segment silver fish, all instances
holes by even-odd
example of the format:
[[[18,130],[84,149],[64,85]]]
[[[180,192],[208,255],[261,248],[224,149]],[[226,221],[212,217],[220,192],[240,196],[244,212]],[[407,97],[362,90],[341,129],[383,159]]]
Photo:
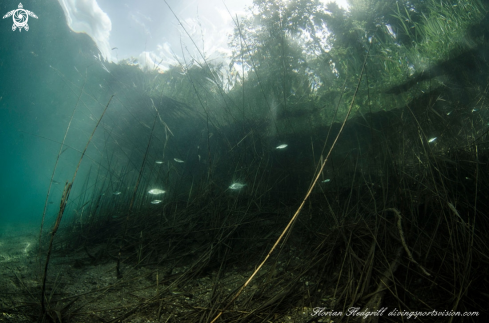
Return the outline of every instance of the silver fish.
[[[149,194],[156,195],[164,194],[166,191],[159,189],[152,189],[148,191]]]
[[[236,183],[238,182],[231,184],[229,187],[229,189],[236,190],[238,190],[244,187],[247,184]]]
[[[277,145],[276,149],[283,149],[287,147],[289,145],[285,144],[282,144],[278,146]]]
[[[184,163],[184,161],[180,159],[176,158],[174,158],[174,161],[178,163]]]
[[[117,195],[116,196],[121,194],[121,192],[119,191],[115,191],[117,192],[113,192],[113,195]]]
[[[162,202],[162,200],[153,200],[152,199],[151,204],[158,204]]]
[[[154,162],[157,164],[161,164],[164,162],[162,161],[158,160]]]
[[[430,143],[434,142],[437,138],[438,137],[434,137],[428,140],[429,144]]]
[[[326,179],[320,182],[325,183],[331,182],[330,181],[330,179]]]

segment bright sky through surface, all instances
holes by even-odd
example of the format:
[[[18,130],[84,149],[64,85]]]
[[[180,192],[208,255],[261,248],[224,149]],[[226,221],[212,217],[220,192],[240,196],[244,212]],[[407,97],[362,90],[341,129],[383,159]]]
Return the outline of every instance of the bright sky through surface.
[[[182,61],[184,51],[187,61],[192,56],[198,56],[195,47],[183,30],[174,15],[167,5],[169,5],[206,58],[215,59],[225,54],[228,49],[227,43],[233,31],[233,22],[228,11],[235,17],[245,14],[247,8],[252,4],[252,0],[167,0],[167,4],[160,0],[58,0],[64,10],[68,25],[76,32],[86,32],[96,43],[103,57],[110,61],[116,62],[122,59],[136,58],[141,66],[154,67],[157,63],[164,70],[170,65],[178,64],[176,58]],[[339,6],[348,8],[347,0],[336,0]],[[325,4],[332,1],[324,0]]]

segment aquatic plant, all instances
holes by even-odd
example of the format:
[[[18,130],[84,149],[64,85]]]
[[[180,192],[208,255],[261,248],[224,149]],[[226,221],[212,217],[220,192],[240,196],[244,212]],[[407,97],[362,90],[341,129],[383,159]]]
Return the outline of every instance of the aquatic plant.
[[[41,296],[41,309],[43,318],[47,315],[48,311],[45,306],[45,294],[47,277],[48,267],[53,245],[54,237],[59,228],[68,200],[70,193],[81,163],[88,147],[99,124],[106,112],[113,97],[112,95],[107,104],[90,136],[86,145],[80,157],[79,161],[77,165],[71,182],[66,182],[60,204],[60,208],[57,216],[56,221],[52,230],[44,268],[42,281]],[[67,132],[71,123],[70,121],[65,136],[66,137]]]

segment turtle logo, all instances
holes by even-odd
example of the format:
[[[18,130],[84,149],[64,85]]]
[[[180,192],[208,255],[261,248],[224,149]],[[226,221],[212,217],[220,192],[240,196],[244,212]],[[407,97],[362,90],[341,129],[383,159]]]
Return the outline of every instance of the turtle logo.
[[[3,16],[3,19],[13,16],[13,21],[12,30],[14,31],[18,28],[20,33],[23,27],[27,32],[29,29],[29,27],[27,23],[28,21],[28,16],[30,16],[37,19],[37,15],[30,11],[23,9],[23,7],[22,3],[19,3],[18,8],[9,12]]]

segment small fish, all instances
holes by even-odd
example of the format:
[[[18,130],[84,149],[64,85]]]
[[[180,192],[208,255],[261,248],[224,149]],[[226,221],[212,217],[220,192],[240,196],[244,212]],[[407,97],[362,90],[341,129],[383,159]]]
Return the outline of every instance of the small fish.
[[[201,161],[201,157],[202,156],[198,155],[199,163]]]
[[[119,191],[115,191],[117,192],[113,192],[113,195],[117,195],[116,196],[121,194],[121,192]]]
[[[176,158],[174,158],[174,161],[178,163],[184,163],[184,161],[180,159]]]
[[[325,183],[331,182],[330,181],[330,179],[326,179],[320,182]]]
[[[154,162],[157,164],[161,164],[164,162],[162,161],[158,160]]]
[[[119,49],[117,47],[113,47],[112,50],[114,50]]]
[[[453,112],[451,111],[446,114],[448,116]]]
[[[76,66],[74,66],[74,68],[79,74],[78,68],[77,70]]]
[[[276,149],[283,149],[287,147],[289,145],[285,144],[282,144],[278,146],[277,145]]]
[[[159,189],[152,189],[147,192],[150,194],[157,195],[164,194],[166,191]]]
[[[437,141],[437,137],[434,137],[430,139],[429,138],[428,142],[431,143],[435,141],[436,139]]]
[[[153,200],[152,199],[151,204],[158,204],[162,202],[162,200]]]
[[[475,108],[474,109],[473,108],[471,112],[477,112],[479,110]]]
[[[236,190],[238,190],[244,187],[246,184],[237,183],[233,183],[233,184],[229,186],[229,189]]]

